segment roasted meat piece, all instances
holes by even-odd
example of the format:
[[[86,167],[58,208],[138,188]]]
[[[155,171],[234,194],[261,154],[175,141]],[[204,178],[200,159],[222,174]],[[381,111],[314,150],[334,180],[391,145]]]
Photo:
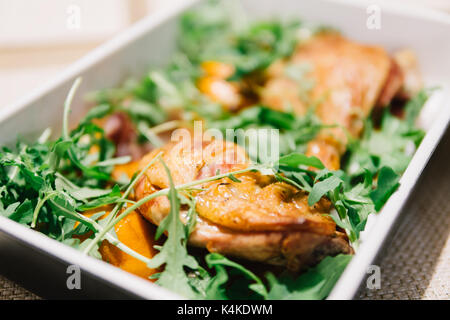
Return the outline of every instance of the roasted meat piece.
[[[199,190],[194,193],[198,216],[196,225],[188,240],[191,245],[207,248],[209,251],[260,262],[285,266],[289,269],[297,271],[318,263],[324,256],[342,253],[353,253],[345,234],[337,230],[334,221],[324,214],[330,211],[331,203],[324,198],[311,208],[307,203],[307,194],[286,183],[277,182],[272,176],[265,176],[258,172],[247,172],[235,176],[240,182],[225,178],[198,186]],[[141,160],[140,166],[144,167],[160,152],[171,172],[175,186],[214,175],[218,172],[225,173],[247,168],[249,164],[245,151],[234,143],[214,140],[199,144],[171,143],[150,153]],[[169,187],[168,178],[161,163],[156,161],[147,171],[137,184],[135,189],[136,197],[140,199],[158,190]],[[154,199],[141,206],[139,210],[142,215],[154,224],[159,225],[169,212],[170,206],[168,199],[162,196]],[[185,211],[180,216],[185,220]]]
[[[315,112],[325,125],[337,125],[337,127],[322,130],[316,140],[312,141],[308,147],[307,154],[318,156],[329,169],[338,169],[340,157],[347,147],[348,135],[358,138],[363,128],[363,121],[377,105],[381,107],[388,105],[393,98],[405,91],[404,73],[408,72],[407,80],[410,84],[405,88],[415,88],[408,91],[417,90],[421,80],[417,80],[418,71],[414,59],[404,53],[391,58],[383,48],[355,43],[334,32],[324,32],[299,45],[293,55],[286,61],[277,61],[267,71],[268,79],[261,93],[261,98],[264,105],[280,110],[291,109],[298,114],[302,115],[306,113],[309,107],[315,106]],[[295,75],[295,68],[299,69]]]
[[[282,97],[292,97],[285,94],[282,84],[277,88],[273,88],[282,77],[286,81],[294,81],[286,72],[286,66],[303,67],[304,79],[298,79],[295,87],[296,93],[293,97],[301,102],[305,106],[294,109],[297,113],[304,113],[311,103],[320,101],[317,106],[316,112],[323,122],[330,125],[337,123],[345,127],[352,135],[357,135],[362,127],[361,120],[367,116],[375,104],[389,74],[391,60],[385,50],[380,47],[366,46],[352,42],[336,33],[328,32],[315,36],[304,44],[300,44],[290,59],[285,63],[273,65],[268,71],[269,79],[262,96],[263,101],[270,106],[280,108],[284,107],[273,103],[273,94]],[[300,84],[308,80],[311,84],[304,96],[298,94]],[[345,140],[344,132],[339,132],[335,139]],[[285,101],[285,106],[298,104],[298,101]],[[280,102],[284,101],[281,97]]]

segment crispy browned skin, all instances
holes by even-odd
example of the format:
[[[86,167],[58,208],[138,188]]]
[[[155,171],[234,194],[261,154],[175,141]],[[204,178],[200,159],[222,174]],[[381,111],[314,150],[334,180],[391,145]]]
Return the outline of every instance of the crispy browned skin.
[[[377,102],[388,78],[392,61],[383,48],[358,44],[350,41],[336,33],[323,33],[298,46],[297,50],[287,62],[278,62],[271,66],[268,71],[269,79],[262,93],[262,102],[271,107],[282,110],[290,106],[298,114],[304,114],[311,104],[317,103],[316,113],[323,123],[329,125],[338,124],[346,129],[336,128],[323,130],[317,139],[323,143],[311,142],[316,145],[308,147],[308,154],[318,156],[330,169],[339,169],[339,162],[334,159],[344,152],[347,141],[346,131],[353,136],[358,136],[363,128],[363,122]],[[288,64],[309,67],[305,78],[312,83],[312,88],[300,95],[298,83],[286,76],[284,67]],[[383,104],[389,99],[394,88],[390,85],[386,90]],[[391,76],[396,81],[395,74],[396,68]],[[320,152],[317,148],[325,147]]]
[[[241,182],[235,182],[227,178],[201,185],[202,190],[195,193],[197,205],[198,219],[195,229],[188,239],[191,245],[205,247],[210,251],[250,260],[285,266],[292,270],[299,270],[316,263],[325,256],[353,252],[345,235],[336,230],[336,226],[332,219],[322,214],[329,212],[331,206],[329,201],[323,198],[313,207],[307,206],[307,194],[285,183],[276,182],[272,177],[252,172],[236,175]],[[239,170],[248,167],[247,157],[244,150],[230,142],[215,141],[196,146],[187,146],[171,143],[160,149],[152,152],[142,159],[141,168],[147,164],[160,152],[164,152],[162,157],[169,167],[175,184],[177,185],[214,175],[218,170],[223,173]],[[148,170],[138,183],[135,190],[138,199],[168,186],[168,179],[161,163],[156,161]],[[169,212],[170,206],[167,197],[159,197],[141,206],[139,210],[144,217],[153,223],[158,225]],[[220,161],[222,155],[225,161]]]

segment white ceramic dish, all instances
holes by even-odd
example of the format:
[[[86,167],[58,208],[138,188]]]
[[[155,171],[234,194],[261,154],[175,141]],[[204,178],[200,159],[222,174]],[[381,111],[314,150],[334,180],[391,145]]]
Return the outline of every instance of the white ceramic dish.
[[[439,85],[441,89],[428,101],[421,114],[419,123],[428,132],[401,180],[401,187],[389,200],[380,214],[372,218],[365,231],[360,248],[331,293],[328,299],[351,299],[356,292],[369,266],[376,256],[410,194],[449,123],[450,115],[450,59],[450,19],[447,15],[424,9],[393,6],[381,1],[319,0],[311,1],[277,0],[242,0],[243,5],[250,19],[277,17],[299,17],[308,22],[330,25],[340,30],[347,36],[357,41],[381,45],[390,50],[406,47],[413,49],[417,54],[427,86]],[[178,15],[197,1],[190,0],[180,5],[158,13],[145,19],[74,64],[58,77],[22,100],[2,110],[0,114],[0,145],[13,143],[17,136],[35,136],[45,128],[51,127],[57,130],[61,127],[62,104],[71,84],[77,76],[83,76],[83,81],[73,105],[73,120],[85,113],[82,97],[91,90],[116,86],[129,76],[141,76],[149,67],[163,64],[174,49],[177,20]],[[0,272],[17,281],[45,297],[122,298],[170,299],[179,297],[155,285],[95,259],[84,256],[72,249],[0,216]],[[82,290],[68,290],[66,286],[66,266],[73,264],[80,266],[82,275]],[[376,3],[381,10],[381,29],[368,29],[366,23],[369,15],[373,13],[368,7]],[[39,269],[39,277],[34,276]]]

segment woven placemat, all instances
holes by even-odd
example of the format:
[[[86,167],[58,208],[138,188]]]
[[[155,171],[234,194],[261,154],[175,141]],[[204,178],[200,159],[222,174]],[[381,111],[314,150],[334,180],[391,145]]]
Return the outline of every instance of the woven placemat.
[[[431,160],[417,188],[412,195],[394,235],[385,246],[375,263],[381,270],[381,289],[367,289],[364,281],[357,296],[362,299],[450,299],[450,242],[449,238],[450,224],[450,168],[450,130],[448,130],[441,144]],[[0,276],[0,299],[38,299],[39,297],[8,280]]]
[[[35,300],[40,299],[39,297],[23,288],[16,284],[1,276],[0,277],[0,300]]]
[[[450,299],[450,201],[450,128],[428,165],[416,189],[411,197],[392,238],[385,244],[381,253],[374,263],[381,267],[381,289],[367,289],[364,281],[358,295],[360,299]]]

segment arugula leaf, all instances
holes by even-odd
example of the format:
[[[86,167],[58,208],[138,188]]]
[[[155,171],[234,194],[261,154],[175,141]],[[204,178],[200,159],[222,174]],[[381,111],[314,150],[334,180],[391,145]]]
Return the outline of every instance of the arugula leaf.
[[[0,215],[1,215],[8,218],[14,213],[16,209],[20,204],[20,202],[16,202],[11,204],[6,208],[4,208],[4,206],[2,202],[0,202]]]
[[[123,107],[123,111],[127,112],[131,117],[135,123],[139,122],[140,120],[144,120],[148,123],[152,125],[159,124],[163,122],[167,119],[167,112],[158,106],[153,103],[137,98],[132,100],[126,107]]]
[[[104,190],[108,193],[101,193],[99,192],[95,194],[96,198],[96,199],[93,200],[83,204],[77,207],[77,210],[84,211],[93,209],[115,203],[120,200],[122,195],[120,189],[118,185],[115,185],[112,190]],[[89,189],[85,191],[88,191],[87,195],[91,198],[92,194],[93,196],[92,189]]]
[[[75,208],[70,198],[61,194],[49,200],[49,202],[54,211],[53,215],[65,217],[69,219],[77,221],[86,225],[86,222],[76,213]],[[87,225],[91,230],[95,231],[97,229],[91,224],[87,224]]]
[[[392,168],[398,174],[402,173],[407,167],[411,159],[415,149],[420,143],[424,136],[424,131],[415,127],[415,121],[422,107],[428,99],[431,91],[423,88],[416,96],[409,100],[405,107],[405,115],[404,119],[399,118],[391,114],[389,108],[385,108],[381,121],[381,127],[378,129],[373,128],[370,118],[366,122],[362,139],[353,141],[348,147],[347,160],[342,164],[345,171],[353,177],[357,177],[363,173],[364,169],[368,169],[374,174],[381,168],[385,166]]]
[[[187,239],[183,224],[180,219],[180,212],[179,214],[180,204],[179,197],[169,170],[165,162],[161,160],[168,177],[170,185],[170,190],[168,196],[170,203],[170,211],[166,218],[162,221],[157,230],[157,236],[161,235],[164,231],[168,231],[168,237],[163,246],[159,248],[159,253],[153,257],[148,265],[151,268],[157,268],[164,264],[165,266],[164,271],[158,275],[157,283],[162,286],[189,298],[196,298],[196,293],[190,285],[189,280],[184,269],[185,266],[191,269],[198,269],[198,263],[193,257],[188,254],[186,247]]]
[[[243,25],[241,20],[237,21],[243,14],[238,8],[232,7],[228,1],[219,2],[215,1],[208,1],[194,10],[190,10],[181,17],[178,43],[180,48],[187,56],[194,65],[207,60],[214,60],[232,63],[237,70],[231,79],[235,80],[265,68],[277,59],[285,57],[292,53],[297,42],[296,32],[301,24],[297,21],[266,21],[253,23],[249,25]]]
[[[249,285],[249,288],[264,298],[268,298],[268,294],[265,286],[261,280],[253,273],[241,265],[232,261],[228,259],[222,255],[217,253],[211,253],[206,256],[206,262],[210,268],[214,267],[216,271],[216,276],[212,278],[206,289],[206,299],[222,299],[226,298],[226,291],[223,285],[228,281],[228,275],[224,267],[230,267],[241,272],[244,275],[255,282]]]
[[[55,189],[58,190],[65,191],[71,196],[75,199],[81,201],[85,201],[88,199],[100,197],[109,194],[112,190],[104,189],[97,189],[86,187],[79,187],[63,176],[57,173],[56,174],[55,185]]]
[[[286,182],[291,184],[298,188],[309,192],[308,199],[308,205],[312,206],[325,196],[330,199],[336,212],[331,212],[330,216],[338,226],[346,230],[350,240],[356,245],[360,234],[364,229],[369,215],[380,210],[383,205],[398,186],[398,175],[391,169],[387,167],[383,167],[379,172],[379,180],[378,187],[372,190],[373,175],[370,170],[365,170],[363,175],[364,179],[362,183],[352,184],[348,176],[343,171],[330,171],[323,166],[319,159],[299,154],[293,154],[281,158],[275,165],[273,169],[278,180]],[[322,167],[323,169],[317,172],[299,168],[299,166],[311,166]]]
[[[30,170],[24,166],[20,166],[20,170],[23,177],[26,181],[34,190],[38,191],[42,189],[45,181],[44,180],[41,176],[31,170]]]
[[[289,112],[284,112],[270,109],[264,106],[254,106],[245,109],[237,114],[229,114],[223,115],[221,119],[208,119],[206,125],[210,128],[219,129],[225,134],[226,138],[231,140],[227,134],[227,129],[277,129],[279,137],[277,147],[281,156],[305,151],[307,143],[314,138],[323,126],[319,120],[312,111],[301,117]],[[251,159],[258,162],[263,163],[267,162],[267,159],[260,159],[258,153],[252,155],[252,149],[248,147],[246,137],[239,136],[241,130],[231,137],[233,141],[245,147]],[[258,144],[267,146],[270,149],[274,143],[270,139],[270,135],[258,135]],[[318,165],[317,161],[312,165]]]
[[[96,243],[91,250],[88,251],[89,255],[93,257],[99,259],[103,259],[99,250],[100,246],[100,244]],[[82,251],[87,247],[90,245],[93,240],[94,239],[87,238],[89,239],[86,239],[78,245],[78,250]]]
[[[80,124],[85,124],[90,122],[95,119],[103,118],[112,112],[113,108],[110,104],[103,103],[105,104],[100,104],[94,107],[89,109],[87,113],[81,121]]]
[[[84,209],[117,202],[121,196],[119,185],[111,190],[105,188],[106,183],[111,181],[110,174],[113,164],[130,160],[126,158],[112,158],[114,152],[112,144],[105,138],[103,130],[90,122],[94,118],[107,114],[109,108],[100,106],[88,114],[72,132],[68,132],[68,116],[70,109],[70,102],[80,81],[76,81],[65,103],[63,137],[51,142],[47,142],[49,135],[48,129],[34,144],[17,143],[17,152],[4,147],[0,154],[0,173],[1,193],[0,204],[2,214],[7,216],[11,219],[45,234],[53,239],[78,246],[79,242],[69,240],[75,231],[81,236],[80,232],[86,233],[90,230],[96,231],[95,222],[91,219],[84,217],[77,212],[76,208],[85,205]],[[91,154],[90,150],[94,147],[99,150],[97,154]],[[90,167],[89,162],[94,160],[98,167]],[[80,227],[74,228],[76,222],[80,222]],[[93,173],[86,176],[86,172]]]
[[[53,170],[57,170],[60,163],[60,159],[64,157],[65,153],[69,150],[73,143],[71,140],[60,140],[55,143],[52,148],[50,156],[48,160],[49,165]]]
[[[422,108],[426,102],[429,98],[430,94],[436,89],[434,87],[429,89],[424,89],[420,91],[411,99],[407,103],[405,107],[405,116],[406,126],[409,129],[413,129],[415,125],[415,122]]]
[[[8,218],[17,222],[21,224],[27,225],[32,222],[33,216],[33,211],[34,207],[32,201],[28,200],[26,200],[20,204],[13,213],[8,216]]]
[[[323,169],[325,168],[323,164],[317,157],[313,156],[309,157],[303,154],[297,153],[293,153],[282,157],[277,161],[276,165],[281,166],[286,166],[296,168],[303,165],[304,166],[309,166],[314,167],[319,169]]]
[[[320,181],[315,184],[314,185],[308,197],[308,205],[311,206],[315,204],[317,202],[325,195],[329,192],[333,192],[334,191],[341,186],[342,186],[343,182],[340,178],[335,175],[331,175],[331,176],[327,178],[324,180]]]
[[[290,274],[284,274],[277,278],[272,273],[268,273],[266,277],[269,283],[270,289],[268,293],[268,298],[278,300],[320,300],[326,298],[339,278],[352,257],[351,255],[341,255],[343,254],[332,257],[326,257],[317,265],[295,279]]]
[[[397,189],[399,186],[399,175],[394,172],[391,168],[387,167],[383,167],[380,171],[378,177],[377,188],[370,193],[370,198],[373,200],[376,210],[379,211],[389,198]]]

